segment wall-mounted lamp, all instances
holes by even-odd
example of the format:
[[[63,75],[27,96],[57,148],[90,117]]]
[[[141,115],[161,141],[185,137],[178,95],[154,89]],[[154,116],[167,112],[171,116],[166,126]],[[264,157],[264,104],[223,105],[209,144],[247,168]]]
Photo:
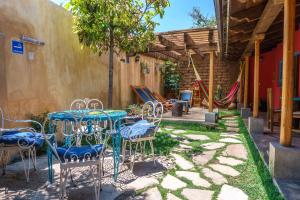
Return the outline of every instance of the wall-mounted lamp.
[[[39,45],[40,46],[45,45],[45,42],[41,41],[40,40],[28,37],[29,36],[22,35],[20,39],[21,41],[30,43],[35,45]]]

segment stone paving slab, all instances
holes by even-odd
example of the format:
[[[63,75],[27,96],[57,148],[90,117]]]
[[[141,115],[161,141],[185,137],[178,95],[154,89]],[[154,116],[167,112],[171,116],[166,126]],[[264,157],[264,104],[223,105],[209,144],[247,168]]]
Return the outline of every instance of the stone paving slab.
[[[216,152],[216,150],[211,150],[213,151],[205,151],[198,155],[193,155],[192,158],[193,162],[197,165],[199,166],[200,165],[204,165],[208,163],[213,157]]]
[[[151,188],[146,191],[143,193],[142,194],[142,195],[134,199],[139,200],[161,200],[163,199],[160,193],[160,192],[156,186],[155,188]]]
[[[177,154],[172,153],[171,155],[175,158],[175,162],[181,169],[186,170],[192,169],[195,166],[192,163],[181,156]]]
[[[220,136],[222,137],[226,137],[239,138],[240,134],[233,132],[223,132],[225,133],[221,133]]]
[[[174,134],[182,134],[187,132],[184,130],[175,130],[171,132]]]
[[[224,157],[225,156],[221,156],[217,157],[217,161],[218,159],[221,164],[231,165],[229,166],[235,166],[240,165],[244,163],[244,161],[238,160],[234,158]]]
[[[205,141],[206,140],[210,140],[210,138],[208,136],[204,135],[191,134],[188,134],[184,136],[188,138],[188,139],[195,140]]]
[[[208,178],[210,178],[214,184],[219,185],[223,185],[221,184],[227,183],[227,179],[222,175],[217,172],[210,170],[212,169],[204,168],[202,171],[205,177],[206,176]]]
[[[248,200],[248,196],[241,190],[238,188],[225,184],[226,185],[223,185],[219,194],[217,198],[219,200]]]
[[[154,178],[153,178],[142,177],[138,178],[132,182],[127,185],[128,189],[131,189],[138,190],[153,186],[159,184],[159,181],[158,180]]]
[[[213,150],[221,148],[225,146],[225,143],[215,142],[209,142],[211,143],[202,144],[201,146],[206,149],[211,150]]]
[[[232,143],[238,144],[243,142],[240,141],[240,140],[233,138],[223,138],[219,140],[219,142]]]
[[[186,199],[191,200],[211,200],[214,192],[210,190],[191,189],[185,188],[181,193]]]
[[[192,181],[193,185],[197,186],[206,187],[204,188],[209,188],[211,185],[208,181],[200,177],[199,173],[195,172],[183,171],[176,171],[177,178],[178,177],[185,178],[191,181]]]
[[[237,133],[241,130],[239,128],[227,127],[227,131],[232,132],[237,132]]]
[[[248,158],[248,154],[246,149],[243,144],[230,144],[232,145],[228,145],[222,154],[222,155],[227,156],[235,157],[237,158],[246,160]]]
[[[222,173],[222,174],[230,176],[235,177],[240,175],[240,172],[239,172],[233,168],[225,165],[217,164],[213,164],[209,165],[209,167],[218,172]]]
[[[179,147],[185,149],[192,149],[192,147],[184,144],[179,144]]]
[[[182,200],[180,198],[176,196],[171,193],[168,193],[167,196],[167,200]]]
[[[161,183],[161,185],[163,188],[175,191],[175,190],[186,187],[187,185],[186,183],[173,176],[168,174],[163,180]]]

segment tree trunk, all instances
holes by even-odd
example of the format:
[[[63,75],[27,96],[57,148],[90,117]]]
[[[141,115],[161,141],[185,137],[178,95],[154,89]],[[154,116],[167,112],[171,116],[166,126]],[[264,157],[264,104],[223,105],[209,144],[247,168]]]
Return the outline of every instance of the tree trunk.
[[[113,63],[114,53],[113,49],[114,47],[114,43],[113,30],[110,30],[110,39],[109,56],[109,81],[108,98],[108,108],[112,108],[113,89]]]

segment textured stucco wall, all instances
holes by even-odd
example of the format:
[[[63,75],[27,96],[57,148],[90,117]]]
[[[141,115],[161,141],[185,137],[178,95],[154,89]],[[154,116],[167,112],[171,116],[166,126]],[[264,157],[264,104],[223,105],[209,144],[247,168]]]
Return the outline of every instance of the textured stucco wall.
[[[69,107],[70,102],[74,99],[87,97],[101,99],[106,106],[107,101],[108,85],[108,55],[103,54],[101,57],[80,45],[77,35],[72,32],[72,16],[64,9],[46,0],[0,0],[0,106],[4,108],[11,116],[22,117],[27,113],[39,113],[46,110],[52,111],[65,109]],[[114,81],[114,107],[125,107],[134,101],[128,84],[142,85],[140,84],[149,84],[151,89],[157,91],[160,89],[160,75],[153,70],[156,63],[161,62],[154,59],[141,57],[141,60],[145,59],[151,69],[151,73],[144,76],[140,71],[140,64],[134,62],[132,58],[129,64],[120,61],[123,55],[115,56]],[[45,42],[45,46],[39,46],[25,43],[25,51],[23,55],[11,54],[11,39],[19,39],[22,34]],[[34,60],[29,60],[28,53],[33,51],[34,55]]]

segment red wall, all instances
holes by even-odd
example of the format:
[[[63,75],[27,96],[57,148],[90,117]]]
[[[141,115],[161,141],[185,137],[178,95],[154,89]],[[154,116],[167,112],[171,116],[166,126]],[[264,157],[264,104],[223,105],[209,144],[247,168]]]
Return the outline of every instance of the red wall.
[[[266,101],[267,93],[267,88],[272,87],[274,99],[274,105],[275,109],[280,108],[281,87],[278,86],[279,70],[279,63],[281,59],[282,61],[283,55],[283,46],[281,42],[277,47],[267,52],[262,54],[260,60],[260,84],[259,91],[260,99]],[[252,57],[250,58],[249,79],[249,102],[252,103],[253,101],[253,91],[254,69],[254,58]],[[300,30],[295,31],[295,52],[300,52]],[[300,94],[300,77],[299,80],[299,89],[298,94]],[[299,72],[300,74],[300,69]]]

